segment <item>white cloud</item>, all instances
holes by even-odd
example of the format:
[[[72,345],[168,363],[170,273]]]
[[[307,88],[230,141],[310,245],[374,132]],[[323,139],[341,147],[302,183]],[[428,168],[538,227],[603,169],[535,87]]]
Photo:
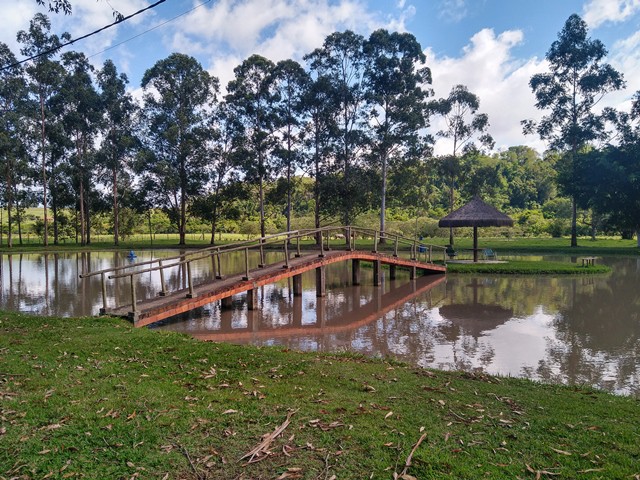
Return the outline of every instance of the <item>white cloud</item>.
[[[466,0],[442,0],[440,5],[439,12],[439,18],[449,21],[453,23],[457,23],[467,16],[468,11],[467,9]]]
[[[591,28],[595,28],[606,22],[611,22],[616,23],[626,20],[640,9],[640,0],[591,0],[583,7],[583,17],[585,21]]]
[[[626,89],[622,91],[609,94],[606,98],[607,105],[623,110],[629,110],[633,93],[640,90],[640,32],[636,32],[629,37],[615,42],[610,51],[609,60],[612,66],[624,74],[627,85]]]
[[[432,70],[435,98],[446,97],[454,85],[463,84],[480,98],[480,112],[489,114],[490,131],[496,142],[496,149],[503,149],[517,145],[528,145],[542,153],[547,146],[535,136],[523,136],[520,122],[524,119],[540,119],[540,112],[534,108],[535,100],[528,83],[533,74],[543,71],[545,67],[544,62],[534,58],[524,61],[513,58],[510,50],[524,40],[522,31],[506,31],[497,36],[492,29],[484,29],[474,35],[469,43],[463,50],[462,56],[456,58],[435,56],[430,50],[426,51],[428,65]],[[439,139],[436,144],[435,154],[446,154],[451,152],[452,146],[444,139]],[[437,119],[432,119],[433,131],[437,131],[441,126]]]
[[[384,18],[370,11],[366,3],[358,0],[345,0],[338,2],[323,0],[220,0],[209,8],[199,8],[171,26],[169,33],[165,35],[165,43],[170,51],[180,51],[204,57],[205,68],[218,77],[223,88],[233,76],[233,68],[253,53],[260,54],[275,62],[289,58],[300,61],[304,55],[321,46],[325,38],[333,32],[349,29],[365,35],[378,28],[391,28],[404,31],[404,21],[415,13],[415,8],[409,5],[396,15],[390,15]]]

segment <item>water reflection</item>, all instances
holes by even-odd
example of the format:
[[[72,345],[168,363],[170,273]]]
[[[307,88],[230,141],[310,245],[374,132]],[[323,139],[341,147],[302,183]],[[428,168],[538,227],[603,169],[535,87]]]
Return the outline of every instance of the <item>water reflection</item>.
[[[640,292],[637,287],[640,279],[640,258],[610,258],[603,261],[614,268],[611,275],[591,277],[473,276],[424,277],[411,282],[406,272],[399,271],[398,279],[390,282],[387,272],[382,287],[372,287],[371,270],[362,269],[362,286],[350,286],[351,272],[348,262],[327,266],[327,297],[316,299],[314,271],[303,274],[303,296],[295,297],[290,279],[259,289],[257,310],[247,311],[245,295],[235,296],[231,310],[221,310],[217,303],[165,322],[157,328],[186,332],[197,338],[263,345],[280,345],[291,349],[327,351],[351,350],[369,355],[394,356],[418,365],[443,369],[480,369],[489,373],[527,377],[547,382],[594,385],[615,392],[640,396]],[[77,274],[88,269],[93,271],[129,262],[124,252],[86,252],[82,253],[3,254],[0,263],[0,308],[32,312],[45,315],[76,316],[97,314],[102,305],[100,278],[79,279]],[[143,276],[137,286],[139,296],[154,296],[161,288],[155,272]],[[128,301],[129,284],[124,280],[108,285],[109,303]],[[177,267],[165,275],[170,288],[186,287],[186,272]],[[193,265],[193,273],[199,282],[211,277],[210,262],[204,260]],[[138,261],[175,256],[175,251],[138,251]],[[223,266],[227,272],[243,270],[245,261],[239,256],[226,259]]]

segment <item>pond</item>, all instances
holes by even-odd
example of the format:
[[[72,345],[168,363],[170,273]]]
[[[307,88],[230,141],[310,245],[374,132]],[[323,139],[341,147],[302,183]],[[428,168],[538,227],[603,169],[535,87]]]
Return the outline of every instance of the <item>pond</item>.
[[[616,393],[640,396],[640,258],[610,258],[600,260],[613,268],[612,274],[582,277],[470,275],[426,276],[413,282],[400,269],[396,280],[385,279],[381,287],[373,287],[371,270],[363,269],[361,286],[350,286],[350,264],[344,263],[327,267],[327,296],[320,299],[315,297],[315,272],[304,273],[302,297],[294,297],[290,279],[261,288],[258,294],[259,310],[247,311],[245,295],[234,296],[232,308],[223,310],[218,303],[163,322],[153,328],[184,332],[199,339],[259,345],[277,345],[287,348],[311,351],[352,351],[374,356],[390,356],[422,366],[443,369],[457,369],[523,377],[546,382],[593,385]],[[0,308],[48,315],[77,316],[96,314],[102,304],[99,279],[80,280],[77,275],[89,265],[92,271],[127,262],[126,252],[3,255],[1,265]],[[159,291],[159,280],[150,274],[140,282],[138,289],[150,293]],[[126,283],[116,284],[108,292],[111,299],[128,300],[129,291]],[[176,251],[138,251],[139,260],[174,256]],[[184,285],[185,273],[177,269],[166,280],[174,285]],[[193,270],[198,278],[206,278],[210,273],[208,264],[204,261]],[[229,259],[226,269],[242,269],[242,259]]]

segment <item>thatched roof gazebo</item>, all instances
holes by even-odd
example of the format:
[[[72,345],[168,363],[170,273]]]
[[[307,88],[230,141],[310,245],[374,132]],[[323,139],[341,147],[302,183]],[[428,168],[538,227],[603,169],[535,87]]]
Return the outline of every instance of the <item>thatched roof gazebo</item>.
[[[439,227],[473,227],[473,256],[474,262],[478,262],[478,240],[477,227],[502,226],[513,226],[513,220],[505,214],[499,211],[494,207],[484,202],[479,196],[475,196],[471,201],[463,206],[439,220]]]

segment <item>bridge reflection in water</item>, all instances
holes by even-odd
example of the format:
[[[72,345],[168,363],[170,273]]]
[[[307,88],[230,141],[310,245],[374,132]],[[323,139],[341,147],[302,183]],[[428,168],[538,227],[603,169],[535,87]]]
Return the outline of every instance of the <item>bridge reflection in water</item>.
[[[289,287],[262,290],[261,299],[265,307],[258,310],[247,310],[241,298],[234,306],[234,311],[219,316],[219,320],[212,323],[206,319],[208,312],[199,311],[188,315],[176,317],[158,326],[163,329],[184,331],[195,338],[202,340],[236,343],[267,343],[274,338],[313,337],[343,333],[348,334],[379,319],[392,310],[399,308],[416,298],[426,294],[446,280],[446,275],[431,275],[409,280],[390,280],[380,287],[360,286],[344,286],[334,298],[329,290],[325,298],[315,298],[311,296],[291,296]],[[272,317],[264,311],[274,307],[281,310]],[[445,292],[443,288],[437,297],[441,298]],[[273,299],[280,304],[274,305]],[[274,299],[268,296],[282,297]]]

